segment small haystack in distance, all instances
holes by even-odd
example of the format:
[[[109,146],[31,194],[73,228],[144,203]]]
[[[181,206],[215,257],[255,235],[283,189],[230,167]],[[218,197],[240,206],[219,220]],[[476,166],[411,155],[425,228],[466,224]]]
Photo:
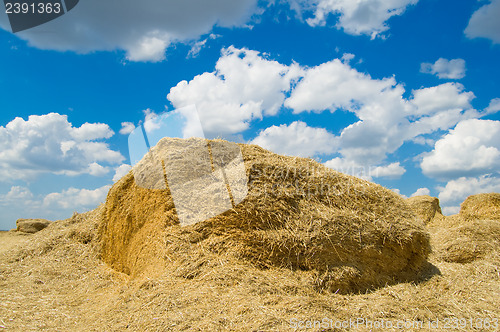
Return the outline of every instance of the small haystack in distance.
[[[416,215],[427,225],[436,218],[441,218],[443,217],[438,198],[426,195],[417,196],[408,198],[407,202]]]
[[[480,219],[487,220],[495,220],[500,221],[500,193],[488,193],[486,194],[480,194],[469,196],[461,205],[460,216],[467,221]]]
[[[188,278],[203,278],[213,272],[209,267],[214,264],[224,264],[226,271],[231,271],[231,266],[251,265],[263,269],[290,269],[296,280],[300,279],[317,289],[343,293],[363,291],[399,281],[416,280],[424,267],[430,250],[429,237],[422,222],[418,220],[404,199],[390,190],[369,182],[331,170],[310,159],[286,157],[275,154],[254,145],[239,144],[242,153],[248,184],[248,195],[233,208],[221,214],[189,226],[180,226],[170,189],[147,189],[137,185],[137,181],[155,183],[166,180],[161,176],[135,179],[133,170],[110,189],[104,208],[99,230],[103,260],[112,267],[133,277],[154,275],[168,272]],[[218,140],[209,141],[192,138],[187,140],[163,138],[136,167],[145,169],[158,167],[169,152],[167,147],[180,146],[184,149],[202,144],[212,149],[234,151],[236,144]],[[187,157],[183,167],[187,179],[199,176],[198,160]],[[213,188],[206,187],[206,197],[211,197]]]
[[[47,220],[43,219],[18,219],[16,222],[16,226],[17,226],[16,230],[20,232],[29,233],[35,233],[47,227],[51,222]]]

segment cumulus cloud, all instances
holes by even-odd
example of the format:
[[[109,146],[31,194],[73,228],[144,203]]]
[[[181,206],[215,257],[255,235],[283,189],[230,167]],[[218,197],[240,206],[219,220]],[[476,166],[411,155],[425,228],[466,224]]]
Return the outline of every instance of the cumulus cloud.
[[[400,189],[394,188],[392,189],[391,190],[404,198],[407,198],[407,195],[406,197],[403,193],[402,195]]]
[[[425,188],[420,188],[415,191],[411,196],[412,197],[426,195],[430,195],[430,191],[429,189],[424,187]]]
[[[300,1],[301,9],[312,9],[314,12],[314,17],[307,20],[307,23],[312,26],[325,26],[330,15],[338,15],[338,20],[335,26],[339,29],[343,29],[346,33],[354,35],[369,35],[372,39],[389,29],[387,22],[391,17],[404,13],[407,7],[418,2],[418,0],[390,0],[392,1],[376,0],[354,1],[348,0],[313,0],[311,5],[311,1]],[[296,5],[292,8],[296,8],[297,1],[290,1]]]
[[[355,161],[343,158],[336,157],[324,163],[324,165],[342,173],[358,177],[366,180],[371,181],[375,178],[391,178],[393,179],[401,177],[406,171],[404,167],[401,166],[399,162],[392,163],[388,165],[383,166],[379,166],[367,165],[360,164]]]
[[[500,16],[500,0],[491,0],[489,3],[481,7],[475,12],[473,14],[466,29],[465,28],[465,33],[468,38],[485,38],[489,39],[494,43],[500,43],[500,20],[498,19]]]
[[[111,137],[114,133],[106,124],[96,123],[86,123],[79,127],[75,127],[68,121],[67,116],[54,113],[38,116],[34,115],[30,116],[27,121],[19,117],[8,123],[5,127],[0,126],[0,173],[2,180],[23,179],[30,179],[45,173],[50,173],[70,175],[89,174],[97,176],[106,174],[109,170],[107,165],[112,165],[120,162],[125,158],[117,151],[111,150],[106,142],[99,141]]]
[[[185,0],[181,1],[163,0],[144,0],[140,1],[122,0],[118,2],[95,0],[86,0],[79,3],[71,12],[43,25],[18,33],[21,38],[28,41],[30,45],[43,49],[50,49],[62,51],[68,50],[83,53],[102,50],[106,51],[115,50],[124,50],[129,61],[162,61],[165,57],[165,49],[174,42],[186,42],[197,39],[202,35],[210,32],[213,26],[231,27],[244,25],[257,9],[256,0]],[[4,12],[0,12],[0,26],[4,29],[9,30],[7,17]]]
[[[464,91],[463,85],[456,83],[447,83],[434,87],[420,89],[412,91],[412,96],[408,99],[403,96],[405,90],[402,85],[397,83],[394,77],[373,80],[369,75],[358,71],[342,61],[336,59],[312,68],[304,69],[302,78],[292,91],[290,97],[286,99],[284,105],[292,109],[294,113],[344,110],[354,113],[360,120],[343,129],[339,139],[340,154],[345,158],[361,165],[376,165],[382,162],[388,154],[397,150],[404,142],[413,140],[422,135],[429,134],[439,130],[448,130],[461,120],[481,116],[480,112],[473,109],[470,102],[474,97],[473,93]]]
[[[489,105],[486,109],[487,112],[491,114],[495,113],[499,111],[500,111],[500,98],[496,98],[491,100]]]
[[[58,192],[47,194],[43,200],[43,207],[48,208],[57,208],[79,210],[84,210],[97,207],[97,205],[104,201],[111,186],[107,185],[93,190],[72,188]]]
[[[249,143],[259,145],[276,153],[304,157],[310,157],[321,154],[332,154],[336,149],[335,145],[336,141],[335,136],[323,128],[316,128],[310,127],[305,123],[301,121],[296,121],[288,125],[272,126],[260,132],[258,136]]]
[[[439,187],[439,199],[442,206],[444,206],[443,211],[446,215],[458,213],[461,204],[468,196],[481,193],[500,192],[500,178],[484,175],[477,177],[462,177],[448,182],[445,187]]]
[[[8,192],[4,194],[0,194],[0,213],[2,217],[0,220],[0,230],[8,230],[16,227],[15,221],[20,218],[32,218],[30,217],[42,218],[48,216],[41,216],[40,211],[41,203],[30,190],[27,186],[12,186]]]
[[[172,88],[167,97],[176,109],[195,104],[203,127],[206,137],[237,133],[246,130],[253,119],[260,119],[265,115],[269,116],[277,114],[285,100],[285,92],[290,89],[291,82],[299,76],[300,70],[299,66],[295,64],[288,66],[266,59],[258,52],[245,49],[239,49],[232,47],[223,50],[221,58],[217,62],[215,72],[207,72],[197,76],[189,82],[182,81]]]
[[[371,100],[380,100],[380,94],[385,92],[384,97],[388,97],[390,92],[394,91],[396,97],[399,97],[404,91],[402,86],[398,85],[393,77],[380,80],[373,79],[368,75],[359,72],[345,63],[338,59],[330,61],[309,69],[304,72],[303,78],[297,85],[293,91],[292,95],[286,100],[285,106],[292,108],[295,114],[307,111],[321,112],[328,109],[333,111],[337,109],[343,109],[354,111],[358,109],[361,103],[367,103]],[[370,112],[366,112],[368,117]]]
[[[453,110],[455,109],[462,110],[471,108],[471,102],[475,97],[472,92],[465,92],[463,84],[457,83],[447,83],[436,86],[413,91],[413,97],[411,100],[412,104],[416,106],[412,114],[421,115],[430,115],[445,111]]]
[[[127,164],[123,164],[121,165],[115,169],[115,174],[113,177],[113,182],[115,182],[119,180],[129,172],[132,168],[132,166]]]
[[[372,169],[370,173],[371,176],[375,177],[394,178],[392,179],[399,178],[406,172],[405,168],[401,166],[399,162],[395,162],[385,166],[377,166]]]
[[[439,178],[450,179],[462,176],[470,176],[500,172],[500,121],[472,119],[459,122],[453,130],[452,130],[435,144],[434,150],[424,156],[421,162],[421,167],[424,174],[430,176]]]
[[[460,79],[465,77],[465,73],[466,69],[465,60],[461,59],[456,59],[448,60],[443,58],[439,58],[435,63],[422,63],[420,70],[422,73],[426,73],[435,75],[441,79]]]
[[[498,106],[495,100],[486,111],[476,111],[470,103],[475,97],[473,93],[466,91],[462,84],[454,82],[445,83],[437,86],[413,90],[409,98],[404,97],[405,89],[394,77],[376,79],[351,67],[347,60],[351,55],[312,67],[303,67],[296,63],[286,65],[270,60],[264,55],[253,50],[230,48],[224,49],[213,73],[205,72],[188,82],[184,80],[171,89],[167,97],[176,108],[194,104],[198,110],[205,134],[209,137],[240,133],[248,129],[252,121],[275,115],[284,107],[290,108],[293,113],[329,111],[333,113],[339,110],[352,112],[359,120],[344,128],[339,136],[330,137],[331,152],[338,152],[341,159],[360,165],[376,167],[383,165],[387,156],[395,151],[408,141],[416,141],[427,144],[434,142],[425,135],[452,128],[460,121],[472,118],[477,118],[489,113]],[[289,134],[292,130],[301,127],[298,123],[293,126],[271,127],[260,133],[256,141],[274,149],[271,137]],[[404,170],[393,165],[390,173],[399,177]],[[323,152],[316,148],[308,154]],[[303,155],[309,153],[294,151]],[[288,145],[287,150],[292,151]]]
[[[99,203],[105,201],[107,193],[111,186],[107,185],[96,189],[83,189],[71,188],[57,192],[53,192],[46,195],[34,195],[29,188],[24,186],[12,186],[7,194],[0,194],[0,212],[2,215],[0,222],[0,229],[7,230],[15,227],[15,221],[20,218],[45,218],[51,220],[55,220],[69,218],[74,211],[81,212],[88,211],[97,207]]]
[[[119,133],[123,135],[127,135],[133,132],[135,128],[135,125],[131,122],[122,122],[121,124],[122,128],[120,129]]]
[[[29,188],[22,186],[12,186],[10,190],[7,194],[3,195],[0,195],[0,204],[5,206],[7,205],[11,205],[13,201],[14,202],[19,201],[23,201],[27,203],[34,197],[32,193],[29,189]]]
[[[261,2],[259,8],[257,0],[187,0],[181,1],[145,0],[141,1],[123,0],[118,3],[98,0],[82,1],[70,12],[52,21],[17,34],[21,38],[28,41],[29,45],[42,49],[87,53],[95,51],[104,51],[123,50],[128,61],[146,61],[157,62],[165,59],[165,51],[171,45],[180,42],[190,44],[196,41],[188,56],[196,56],[207,41],[199,37],[211,32],[214,26],[226,27],[247,26],[253,15],[259,15],[265,11],[266,2]],[[329,16],[339,16],[335,27],[353,35],[368,35],[373,39],[389,29],[387,21],[392,17],[404,13],[409,6],[418,2],[418,0],[367,0],[361,1],[339,0],[288,0],[291,9],[300,16],[304,13],[312,13],[312,17],[306,20],[310,26],[326,25]],[[10,31],[7,15],[0,10],[0,28]]]

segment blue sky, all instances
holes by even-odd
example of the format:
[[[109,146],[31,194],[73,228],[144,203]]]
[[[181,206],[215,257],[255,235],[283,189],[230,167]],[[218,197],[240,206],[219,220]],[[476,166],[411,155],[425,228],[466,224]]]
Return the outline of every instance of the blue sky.
[[[400,0],[387,1],[309,0],[256,1],[192,0],[183,2],[152,0],[138,2],[127,0],[118,8],[103,0],[82,0],[72,11],[46,24],[13,35],[3,11],[0,18],[0,229],[15,228],[15,219],[37,217],[58,219],[91,209],[104,200],[109,186],[129,169],[128,133],[142,121],[164,112],[190,105],[196,106],[206,137],[223,137],[240,142],[252,142],[279,153],[316,158],[330,167],[380,183],[405,195],[426,194],[439,197],[446,214],[455,213],[465,197],[476,192],[500,192],[500,25],[500,1]]]

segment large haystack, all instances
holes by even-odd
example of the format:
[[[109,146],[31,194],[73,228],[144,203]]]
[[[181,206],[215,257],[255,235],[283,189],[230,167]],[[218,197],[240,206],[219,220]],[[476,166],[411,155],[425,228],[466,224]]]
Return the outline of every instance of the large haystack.
[[[408,198],[407,202],[416,215],[427,225],[436,218],[441,218],[443,217],[438,198],[425,195],[417,196]]]
[[[234,151],[235,144],[218,140],[206,141],[199,139],[163,139],[151,151],[130,173],[115,184],[108,194],[99,231],[102,244],[102,259],[117,270],[136,276],[163,273],[168,270],[186,278],[197,278],[212,272],[203,269],[215,262],[227,264],[227,271],[231,271],[231,266],[251,264],[262,269],[291,269],[298,279],[308,280],[320,289],[326,289],[336,292],[362,291],[390,283],[417,278],[430,251],[429,238],[422,224],[400,196],[378,185],[333,171],[310,159],[280,156],[253,145],[239,145],[244,162],[248,193],[241,202],[232,197],[235,207],[221,214],[188,226],[180,226],[170,189],[160,189],[165,182],[165,165],[160,162],[176,155],[176,163],[182,160],[171,147],[181,147],[186,160],[180,169],[185,170],[186,179],[200,176],[199,161],[189,157],[189,147],[196,149],[210,142],[209,151]],[[199,190],[198,197],[210,197],[216,193],[212,185]],[[163,172],[147,177],[143,170],[163,168]],[[205,204],[194,204],[193,214],[198,214]]]
[[[486,194],[480,194],[469,196],[461,205],[460,216],[466,220],[475,220],[479,219],[488,220],[496,220],[500,221],[500,193],[490,193]]]

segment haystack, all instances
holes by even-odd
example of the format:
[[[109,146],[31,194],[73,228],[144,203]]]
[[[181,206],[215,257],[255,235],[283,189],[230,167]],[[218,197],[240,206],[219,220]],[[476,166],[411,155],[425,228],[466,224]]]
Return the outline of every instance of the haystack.
[[[254,145],[235,144],[219,140],[208,141],[194,138],[186,140],[163,138],[132,171],[113,186],[108,194],[99,231],[102,248],[102,259],[113,268],[136,277],[172,272],[189,279],[200,278],[213,271],[205,268],[216,262],[227,265],[227,271],[231,271],[231,266],[250,264],[261,269],[289,269],[300,279],[304,275],[317,289],[343,293],[362,291],[394,282],[418,279],[430,251],[429,237],[422,224],[400,196],[381,186],[331,170],[310,159],[286,157],[275,154]],[[212,171],[217,168],[213,151],[228,158],[224,163],[229,164],[235,150],[240,150],[244,163],[244,182],[248,182],[246,196],[238,200],[236,192],[230,197],[234,207],[200,222],[185,226],[181,225],[173,197],[165,160],[177,163],[178,180],[189,182],[207,175],[202,166],[203,158],[212,159]],[[212,184],[199,189],[196,197],[212,198],[212,202],[194,204],[192,213],[199,215],[204,206],[214,206],[213,200],[223,202]],[[234,179],[234,174],[226,174],[225,179]],[[200,147],[208,149],[208,155],[201,152]],[[176,182],[177,189],[183,187]]]
[[[51,222],[47,220],[43,219],[18,219],[16,222],[16,226],[17,226],[16,230],[20,232],[29,233],[35,233],[47,227]]]
[[[444,261],[458,263],[470,263],[477,260],[486,258],[491,255],[498,255],[500,244],[500,194],[496,193],[482,194],[469,196],[461,205],[461,209],[458,215],[445,217],[434,223],[429,229],[432,235],[433,240],[432,245],[435,253],[438,258]]]
[[[459,263],[470,263],[477,260],[485,258],[490,255],[497,255],[500,247],[500,222],[492,220],[478,220],[466,221],[457,216],[445,217],[442,223],[429,229],[432,235],[432,246],[436,256],[441,260],[448,262]]]
[[[485,194],[480,194],[469,196],[461,205],[460,216],[466,220],[475,220],[479,219],[488,220],[495,220],[500,221],[500,193],[489,193]]]
[[[443,217],[438,198],[425,195],[417,196],[408,198],[407,201],[411,208],[414,212],[426,225],[430,223],[435,218],[441,218]]]

